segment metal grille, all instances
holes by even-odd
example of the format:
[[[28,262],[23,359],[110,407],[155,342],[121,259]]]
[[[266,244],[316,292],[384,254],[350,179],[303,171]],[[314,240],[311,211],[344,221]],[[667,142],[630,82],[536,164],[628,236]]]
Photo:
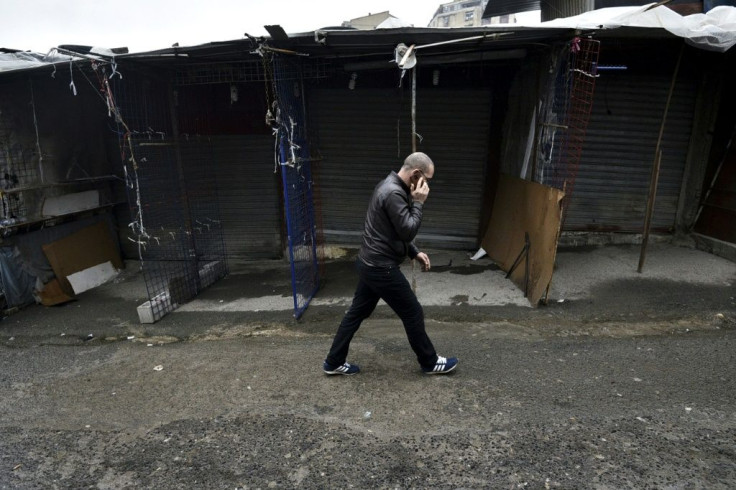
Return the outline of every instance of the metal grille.
[[[29,187],[35,183],[36,179],[31,175],[29,162],[30,156],[18,142],[10,139],[8,131],[0,126],[0,182],[2,201],[2,209],[0,217],[0,226],[10,226],[23,221],[28,217],[28,211],[23,195],[30,191]]]
[[[144,307],[149,309],[150,321],[156,321],[196,295],[203,289],[228,274],[214,173],[210,171],[213,152],[208,138],[194,136],[178,137],[176,114],[178,103],[176,93],[156,77],[130,71],[124,79],[115,78],[112,89],[104,76],[100,77],[102,90],[116,116],[121,154],[133,219],[129,226],[133,236],[128,238],[137,244],[149,300]]]
[[[313,194],[314,181],[312,177],[304,97],[304,87],[301,77],[295,76],[299,74],[303,65],[301,60],[279,55],[270,57],[266,54],[266,66],[271,66],[273,70],[273,83],[274,91],[269,113],[277,143],[277,162],[281,170],[291,270],[295,318],[300,317],[319,288],[320,283],[319,264],[317,250],[318,243]]]
[[[541,137],[549,146],[543,146],[542,162],[535,177],[537,181],[550,186],[565,190],[567,201],[572,195],[582,153],[585,135],[593,105],[593,98],[597,73],[597,65],[600,42],[592,39],[575,37],[569,45],[569,58],[567,63],[561,63],[554,83],[555,93],[553,107],[550,112],[551,119],[545,126],[547,133]]]
[[[12,117],[3,114],[0,110],[0,227],[9,227],[25,221],[32,217],[33,211],[28,209],[27,201],[34,202],[35,198],[29,195],[38,191],[43,179],[40,169],[40,146],[37,138],[34,145],[29,141],[24,141],[19,135],[23,132],[15,124]],[[16,115],[26,121],[31,120],[36,124],[36,112],[33,83],[29,80],[27,93],[28,101],[28,114]],[[10,229],[3,229],[3,234],[11,234]],[[5,94],[18,93],[9,90]],[[31,127],[21,129],[33,131]]]
[[[585,132],[585,141],[574,181],[574,194],[564,208],[564,230],[640,232],[646,207],[653,158],[672,75],[668,71],[672,69],[667,52],[660,52],[659,62],[644,71],[637,69],[608,71],[595,81],[595,98]],[[697,87],[692,77],[681,74],[676,83],[662,142],[663,153],[652,227],[660,231],[669,230],[674,225],[691,134]],[[564,63],[557,71],[557,81],[548,85],[557,87],[557,100],[541,118],[543,122],[539,166],[534,174],[537,181],[547,183],[552,181],[553,171],[563,172],[552,165],[562,165],[562,146],[567,115],[565,103],[567,91],[565,83],[568,56],[563,56]]]

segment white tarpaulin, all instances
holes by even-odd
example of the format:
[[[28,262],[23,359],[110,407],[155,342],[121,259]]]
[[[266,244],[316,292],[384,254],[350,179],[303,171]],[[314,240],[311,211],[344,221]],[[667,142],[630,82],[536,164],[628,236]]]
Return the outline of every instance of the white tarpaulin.
[[[587,12],[577,16],[556,19],[551,21],[535,24],[540,27],[559,27],[579,29],[612,29],[624,27],[661,28],[675,35],[683,38],[694,47],[713,51],[724,52],[736,44],[736,7],[724,6],[716,7],[704,14],[695,14],[683,16],[664,6],[652,7],[655,3],[640,7],[622,7],[606,8]]]
[[[60,53],[58,48],[52,48],[47,55],[28,51],[22,52],[0,52],[0,73],[21,70],[35,69],[45,66],[57,65],[61,63],[80,60],[83,58],[66,54]]]

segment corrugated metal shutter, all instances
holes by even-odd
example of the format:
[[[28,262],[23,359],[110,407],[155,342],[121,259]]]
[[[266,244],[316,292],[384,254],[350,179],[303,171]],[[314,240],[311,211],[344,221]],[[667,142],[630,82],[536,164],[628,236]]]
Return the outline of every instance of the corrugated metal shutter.
[[[593,10],[594,10],[594,0],[548,0],[544,2],[540,2],[540,15],[542,21],[546,21],[553,20],[557,18],[562,18],[574,16]]]
[[[487,5],[483,14],[483,18],[488,18],[497,16],[508,15],[521,12],[526,12],[540,9],[540,0],[489,0]]]
[[[610,0],[606,1],[600,0],[547,0],[543,2],[539,0],[489,0],[482,17],[487,18],[537,10],[541,10],[541,20],[545,21],[577,15],[591,10],[609,7],[645,5],[652,2],[645,0]],[[676,0],[672,3],[681,3]]]
[[[613,230],[635,232],[642,232],[656,145],[671,80],[669,76],[645,76],[626,73],[603,72],[597,83],[593,109],[587,130],[581,161],[574,189],[574,195],[566,218],[565,230]],[[696,91],[694,80],[680,77],[676,84],[669,110],[661,147],[663,152],[652,229],[667,230],[674,226],[678,201],[691,133]]]
[[[319,132],[319,147],[324,159],[317,167],[320,188],[322,216],[326,242],[340,244],[359,244],[368,201],[375,185],[391,171],[398,171],[404,158],[411,152],[410,133],[410,96],[406,92],[403,100],[397,91],[371,89],[361,90],[321,89],[316,91],[310,109]],[[417,243],[421,246],[444,248],[471,249],[478,245],[479,221],[488,151],[490,107],[490,90],[448,90],[433,88],[419,88],[417,99],[417,131],[423,138],[417,149],[428,154],[435,162],[436,170]],[[402,127],[397,131],[399,116]]]
[[[254,135],[252,136],[216,136],[212,138],[214,159],[212,171],[217,172],[217,178],[220,213],[223,225],[226,250],[229,257],[248,260],[282,257],[282,250],[280,232],[280,211],[277,176],[274,174],[273,137],[269,135]]]

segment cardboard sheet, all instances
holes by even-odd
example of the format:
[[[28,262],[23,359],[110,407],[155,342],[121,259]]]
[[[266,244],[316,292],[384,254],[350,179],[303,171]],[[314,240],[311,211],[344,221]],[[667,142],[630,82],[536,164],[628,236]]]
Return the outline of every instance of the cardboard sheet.
[[[64,292],[71,297],[75,292],[66,277],[70,275],[109,261],[117,269],[123,269],[123,264],[108,226],[105,222],[101,222],[90,226],[57,241],[41,246]]]
[[[526,272],[528,266],[528,289],[525,295],[533,306],[537,306],[551,280],[553,274],[561,216],[560,202],[565,194],[560,190],[507,175],[502,174],[498,186],[491,218],[482,245],[488,255],[507,273],[525,247],[525,232],[529,235],[530,246],[528,257],[523,255],[511,276],[512,281],[524,291],[526,282]]]
[[[39,296],[43,305],[48,306],[52,306],[62,304],[70,301],[74,301],[76,298],[67,294],[63,291],[60,282],[55,277],[45,285],[43,290],[39,291]]]

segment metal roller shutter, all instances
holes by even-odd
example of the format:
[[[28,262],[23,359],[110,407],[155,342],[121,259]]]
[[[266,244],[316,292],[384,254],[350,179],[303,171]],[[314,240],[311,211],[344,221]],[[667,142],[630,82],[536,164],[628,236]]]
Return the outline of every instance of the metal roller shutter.
[[[217,178],[220,213],[223,225],[226,250],[229,257],[246,260],[277,258],[282,257],[282,250],[280,232],[280,210],[277,178],[274,172],[273,137],[269,135],[254,135],[250,136],[212,136],[214,160],[212,170],[217,172]]]
[[[572,199],[565,223],[565,230],[600,230],[642,232],[656,145],[671,80],[669,76],[647,76],[608,72],[602,74],[596,88],[594,103]],[[695,82],[680,76],[676,83],[662,141],[662,159],[652,229],[668,230],[674,227],[678,202],[691,134],[696,92]]]
[[[318,167],[322,215],[326,241],[335,244],[359,244],[367,205],[374,186],[392,170],[398,171],[403,160],[411,151],[410,132],[410,96],[395,91],[374,89],[356,90],[321,89],[315,91],[310,109],[319,133],[319,148],[324,158]],[[426,153],[435,161],[436,169],[417,244],[426,247],[461,249],[473,249],[479,242],[479,217],[485,179],[490,118],[490,90],[446,90],[434,88],[420,88],[417,97],[417,131],[422,137],[417,149]],[[397,131],[399,117],[401,129]]]
[[[532,11],[540,9],[540,0],[489,0],[486,6],[483,14],[483,18],[489,18],[497,16],[508,15],[516,13]]]

